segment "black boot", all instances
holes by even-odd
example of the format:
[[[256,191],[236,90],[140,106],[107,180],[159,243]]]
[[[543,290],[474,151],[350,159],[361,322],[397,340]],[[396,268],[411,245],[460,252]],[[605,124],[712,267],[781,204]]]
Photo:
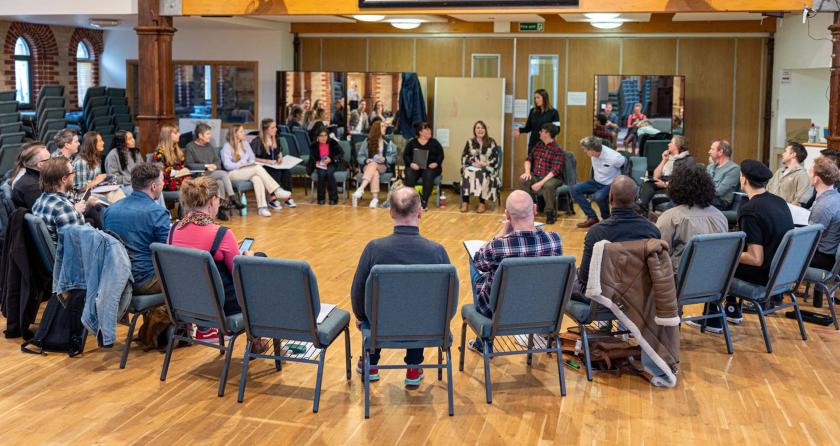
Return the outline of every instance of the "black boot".
[[[220,208],[217,214],[216,219],[220,221],[228,221],[229,219],[228,215],[226,211]]]
[[[234,209],[241,210],[245,208],[246,207],[245,205],[241,203],[242,202],[235,197],[237,196],[231,196],[227,199],[229,208]]]
[[[556,223],[556,211],[555,211],[551,209],[545,211],[546,217],[546,223],[550,225]]]

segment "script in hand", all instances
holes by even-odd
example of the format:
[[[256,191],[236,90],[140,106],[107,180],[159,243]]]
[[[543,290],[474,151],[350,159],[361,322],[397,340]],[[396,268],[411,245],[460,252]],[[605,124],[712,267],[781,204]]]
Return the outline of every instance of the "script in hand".
[[[426,169],[428,162],[428,158],[429,152],[428,150],[415,148],[413,152],[413,162],[417,164],[421,169]]]
[[[473,258],[474,260],[475,255],[487,242],[484,240],[465,240],[463,243],[468,255],[471,262]]]

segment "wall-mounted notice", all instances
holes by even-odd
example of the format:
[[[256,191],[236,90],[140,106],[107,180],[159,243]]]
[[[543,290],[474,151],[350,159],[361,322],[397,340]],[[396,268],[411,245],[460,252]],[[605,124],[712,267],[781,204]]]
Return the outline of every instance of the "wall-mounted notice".
[[[504,104],[504,113],[512,113],[513,107],[513,96],[511,95],[505,95]]]
[[[449,147],[450,143],[450,132],[448,128],[439,128],[436,132],[436,138],[443,148]]]
[[[585,106],[587,103],[587,93],[584,91],[580,92],[570,91],[567,94],[567,105],[572,106]]]
[[[528,118],[528,99],[515,99],[513,105],[513,118]]]

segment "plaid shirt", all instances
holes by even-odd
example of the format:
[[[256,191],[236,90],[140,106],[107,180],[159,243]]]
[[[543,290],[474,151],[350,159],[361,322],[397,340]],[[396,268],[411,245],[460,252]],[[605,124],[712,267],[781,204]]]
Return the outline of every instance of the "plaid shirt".
[[[97,163],[93,169],[90,168],[88,162],[80,157],[77,157],[72,163],[75,174],[74,181],[74,189],[81,190],[98,175],[102,173],[100,164]]]
[[[75,209],[73,204],[64,193],[59,192],[53,193],[42,193],[33,206],[32,214],[43,219],[54,241],[57,241],[57,235],[66,225],[81,225],[85,224],[84,217]]]
[[[493,277],[503,259],[510,257],[529,257],[562,256],[562,243],[561,236],[555,232],[545,231],[541,229],[536,229],[532,231],[515,231],[502,237],[496,238],[490,241],[475,254],[474,265],[479,275],[475,285],[477,296],[477,310],[488,317],[492,317],[493,309],[490,304],[489,298],[492,287]]]
[[[554,140],[547,146],[541,141],[534,146],[527,160],[532,163],[531,174],[540,179],[548,175],[548,173],[553,173],[555,177],[562,180],[563,178],[562,172],[565,155],[563,151]]]

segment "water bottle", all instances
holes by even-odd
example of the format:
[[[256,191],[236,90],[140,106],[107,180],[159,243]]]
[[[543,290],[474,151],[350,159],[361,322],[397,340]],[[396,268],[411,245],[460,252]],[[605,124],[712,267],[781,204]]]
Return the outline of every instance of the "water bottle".
[[[240,215],[244,217],[245,216],[247,215],[247,199],[244,193],[242,193],[240,197],[240,201],[243,206],[243,207],[240,211]]]
[[[809,142],[814,144],[817,140],[817,130],[814,123],[812,123],[809,129],[808,134]]]

